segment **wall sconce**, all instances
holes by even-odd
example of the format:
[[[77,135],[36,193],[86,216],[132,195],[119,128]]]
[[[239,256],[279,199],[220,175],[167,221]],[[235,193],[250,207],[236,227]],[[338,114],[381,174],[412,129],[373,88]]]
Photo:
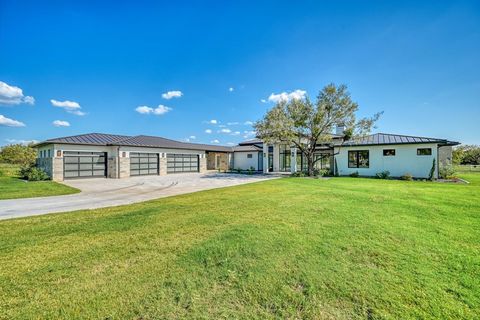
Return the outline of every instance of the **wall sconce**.
[[[56,155],[57,153],[57,157],[61,157],[62,155],[62,151],[61,150],[57,150]]]

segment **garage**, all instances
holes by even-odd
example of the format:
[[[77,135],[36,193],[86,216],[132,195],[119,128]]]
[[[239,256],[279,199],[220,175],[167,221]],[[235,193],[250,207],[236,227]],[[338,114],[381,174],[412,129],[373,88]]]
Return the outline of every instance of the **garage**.
[[[106,162],[106,152],[86,152],[64,151],[64,179],[77,178],[89,178],[98,177],[105,178],[107,173]]]
[[[195,154],[167,154],[167,173],[172,173],[193,172],[199,172],[199,156]]]
[[[149,175],[158,175],[159,165],[159,158],[157,153],[134,153],[130,152],[130,176]]]

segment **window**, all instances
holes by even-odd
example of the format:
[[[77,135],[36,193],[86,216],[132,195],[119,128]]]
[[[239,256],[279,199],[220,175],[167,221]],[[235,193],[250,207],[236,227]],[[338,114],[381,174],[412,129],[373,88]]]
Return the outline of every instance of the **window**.
[[[417,151],[417,155],[419,156],[423,156],[427,155],[427,156],[432,154],[432,149],[430,148],[418,148]]]
[[[254,156],[251,154],[247,154],[247,158],[252,158]]]
[[[395,156],[395,149],[384,149],[383,152],[383,156]]]
[[[48,149],[48,158],[52,157],[51,156],[51,151],[52,150]]]
[[[360,150],[358,151],[348,151],[348,167],[351,168],[369,168],[369,151],[367,150]]]

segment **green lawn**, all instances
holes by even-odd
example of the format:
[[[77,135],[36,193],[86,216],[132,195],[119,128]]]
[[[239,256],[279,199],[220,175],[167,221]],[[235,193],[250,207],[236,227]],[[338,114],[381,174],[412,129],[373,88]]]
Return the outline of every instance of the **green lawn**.
[[[18,176],[18,167],[12,165],[0,164],[0,200],[7,199],[11,199],[48,196],[70,194],[80,192],[80,190],[58,183],[51,181],[43,181],[31,182],[19,179]]]
[[[39,318],[89,319],[256,318],[375,319],[379,318],[402,319],[477,319],[480,312],[480,173],[462,176],[473,183],[467,185],[346,178],[319,180],[304,178],[288,178],[161,199],[133,205],[4,221],[0,222],[0,318],[11,319]]]

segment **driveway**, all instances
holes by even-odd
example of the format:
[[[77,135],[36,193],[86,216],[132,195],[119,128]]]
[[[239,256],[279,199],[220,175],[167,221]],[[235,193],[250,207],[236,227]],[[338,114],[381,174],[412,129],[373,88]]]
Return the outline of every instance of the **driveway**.
[[[210,173],[203,174],[195,173],[187,173],[183,174],[175,174],[164,176],[149,176],[133,177],[125,179],[88,179],[66,180],[64,184],[80,189],[81,193],[69,195],[33,198],[5,200],[0,200],[0,220],[58,212],[64,212],[85,209],[90,209],[129,204],[159,198],[205,190],[238,185],[271,179],[276,177],[271,176]]]

